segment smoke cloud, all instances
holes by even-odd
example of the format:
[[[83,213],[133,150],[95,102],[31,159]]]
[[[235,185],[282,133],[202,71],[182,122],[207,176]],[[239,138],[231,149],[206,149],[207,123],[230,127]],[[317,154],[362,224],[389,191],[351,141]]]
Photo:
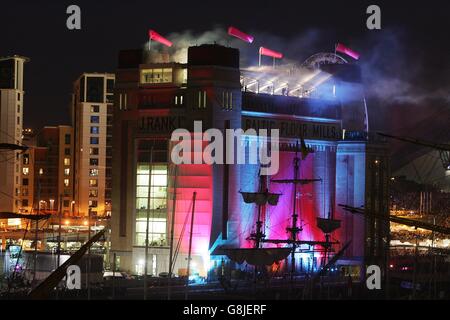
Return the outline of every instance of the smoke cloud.
[[[401,130],[405,132],[424,122],[433,121],[431,116],[442,112],[448,116],[450,112],[450,70],[448,61],[441,66],[430,69],[430,55],[426,53],[427,47],[420,50],[414,50],[414,39],[406,30],[394,29],[384,29],[380,32],[367,32],[357,37],[342,40],[343,43],[361,54],[361,58],[354,63],[360,65],[369,112],[370,127],[374,130],[382,130],[397,133]],[[280,36],[255,30],[244,30],[255,37],[254,43],[249,44],[227,35],[226,27],[217,26],[210,31],[198,33],[189,30],[177,33],[173,33],[166,36],[175,43],[172,48],[158,47],[161,51],[167,53],[172,61],[185,63],[187,59],[187,50],[189,46],[215,43],[240,49],[241,66],[245,67],[258,65],[258,50],[261,45],[283,53],[285,57],[281,63],[299,65],[310,56],[319,52],[333,52],[336,41],[336,35],[334,30],[324,29],[306,29],[291,37]],[[268,57],[266,63],[272,63]]]

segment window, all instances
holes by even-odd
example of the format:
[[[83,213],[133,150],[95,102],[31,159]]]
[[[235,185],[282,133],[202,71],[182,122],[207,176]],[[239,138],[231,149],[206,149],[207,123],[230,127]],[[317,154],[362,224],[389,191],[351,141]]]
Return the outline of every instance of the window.
[[[114,79],[107,79],[107,93],[114,93]]]
[[[29,154],[24,154],[23,157],[23,163],[24,165],[28,165],[29,163]]]
[[[65,168],[64,170],[64,174],[65,176],[69,176],[70,174],[70,169],[69,168]]]
[[[21,94],[19,92],[17,95],[17,99],[19,102],[21,98]]]
[[[105,81],[104,77],[100,76],[96,76],[94,77],[87,77],[86,90],[87,88],[86,97],[86,102],[97,103],[102,103],[104,100],[104,93]]]
[[[202,109],[206,108],[206,91],[199,91],[198,94],[198,108],[204,108]]]
[[[96,179],[90,179],[89,182],[89,186],[92,187],[97,187],[98,185],[98,180]]]
[[[89,154],[92,155],[98,155],[99,153],[99,149],[94,147],[92,148],[90,148],[90,150]]]
[[[17,113],[20,113],[20,108],[21,110],[19,103],[17,106]]]
[[[160,218],[150,218],[149,221],[149,246],[162,246],[166,244],[166,219]],[[144,246],[146,238],[146,220],[142,219],[137,221],[136,226],[136,240],[135,238],[136,245]]]
[[[89,191],[89,197],[98,197],[98,190],[94,189],[90,190]]]
[[[99,137],[90,137],[90,144],[99,144]]]
[[[44,172],[43,168],[40,168],[39,171],[39,175],[43,175],[44,173]]]
[[[90,110],[91,113],[98,113],[99,111],[100,106],[98,105],[91,105]]]
[[[168,83],[172,82],[172,68],[156,68],[154,69],[145,69],[141,70],[141,83],[145,84],[152,83]]]
[[[22,199],[22,205],[23,207],[27,207],[28,205],[28,199],[24,199],[23,201]]]
[[[64,179],[64,186],[67,187],[69,186],[69,179]]]
[[[232,92],[224,91],[222,93],[222,107],[223,109],[232,110],[233,106],[233,96]]]
[[[70,148],[65,148],[65,150],[64,154],[66,155],[70,155],[71,153],[71,152]]]
[[[98,176],[99,170],[97,169],[89,169],[89,176]]]
[[[93,134],[99,134],[99,127],[97,126],[91,126],[90,129],[90,133]]]
[[[96,200],[89,200],[89,207],[94,207],[94,208],[98,206],[98,201]]]
[[[24,178],[23,180],[22,178],[22,185],[24,186],[28,186],[29,184],[29,179],[28,178]]]
[[[151,167],[145,163],[138,163],[136,181],[136,236],[135,241],[136,245],[145,245],[147,208],[150,209],[149,241],[152,246],[160,246],[166,244],[167,202],[167,165],[152,165]]]
[[[175,105],[183,105],[184,101],[183,102],[184,98],[183,95],[176,95],[175,98]]]
[[[63,205],[65,208],[69,207],[69,205],[70,201],[68,200],[63,200]]]
[[[127,95],[128,94],[124,93],[119,95],[119,109],[122,110],[122,109],[126,110],[127,108]]]
[[[71,135],[69,134],[65,134],[65,144],[70,144],[71,142]]]
[[[17,125],[20,125],[20,118],[18,115],[17,120]]]
[[[90,118],[90,122],[93,123],[99,123],[100,117],[98,116],[91,116]]]
[[[96,158],[90,158],[89,162],[91,166],[98,166],[98,159]]]
[[[70,166],[70,158],[64,158],[64,165],[66,166]]]
[[[23,171],[23,175],[28,175],[29,173],[29,168],[27,167],[25,167],[21,170]]]

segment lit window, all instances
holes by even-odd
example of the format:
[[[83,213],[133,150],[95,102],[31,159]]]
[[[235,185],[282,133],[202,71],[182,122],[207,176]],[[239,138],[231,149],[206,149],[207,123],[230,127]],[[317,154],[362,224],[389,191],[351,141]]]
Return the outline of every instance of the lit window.
[[[167,208],[167,165],[154,165],[150,166],[144,163],[139,163],[137,168],[136,199],[136,233],[135,244],[140,246],[145,245],[147,209],[150,209],[151,215],[149,230],[151,230],[149,236],[150,246],[157,246],[166,245],[166,230]]]
[[[91,126],[90,129],[90,133],[93,134],[99,134],[99,127],[97,126]]]
[[[69,168],[65,168],[64,170],[64,174],[65,176],[69,176],[70,174],[70,169]]]
[[[89,154],[92,155],[98,155],[99,153],[99,149],[94,147],[95,148],[90,148]]]
[[[98,176],[99,170],[97,169],[89,169],[89,175],[92,176]]]
[[[89,207],[97,207],[98,203],[97,200],[89,200]]]
[[[24,154],[23,157],[23,164],[25,165],[29,164],[29,154]]]
[[[70,158],[64,158],[64,164],[65,166],[69,166],[70,164]]]
[[[98,113],[99,111],[100,106],[98,105],[92,105],[90,109],[91,112],[94,113]]]
[[[222,93],[222,106],[223,108],[228,110],[232,110],[233,106],[233,96],[232,92],[224,91]]]
[[[94,189],[90,190],[89,191],[89,197],[98,197],[98,190]]]
[[[89,186],[92,187],[97,187],[98,185],[98,180],[96,179],[90,179],[89,182]]]
[[[90,137],[90,144],[99,144],[99,137]]]
[[[42,175],[44,174],[44,172],[43,168],[40,168],[39,170],[39,174]]]
[[[177,94],[175,97],[175,105],[182,105],[183,103],[183,95],[178,96]]]
[[[172,82],[172,68],[156,68],[154,69],[143,69],[141,72],[141,83],[168,83]]]
[[[69,179],[64,179],[64,186],[67,187],[69,186]]]
[[[29,173],[29,168],[28,167],[24,167],[23,170],[23,175],[28,175]]]
[[[207,100],[206,91],[199,91],[198,94],[198,108],[206,108],[206,102]]]

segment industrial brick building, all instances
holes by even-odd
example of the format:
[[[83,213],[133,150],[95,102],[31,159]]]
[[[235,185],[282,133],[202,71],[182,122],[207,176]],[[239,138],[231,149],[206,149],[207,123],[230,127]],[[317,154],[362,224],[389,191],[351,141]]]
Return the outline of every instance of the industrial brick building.
[[[343,212],[340,203],[388,214],[387,186],[389,168],[385,145],[372,142],[367,135],[368,118],[358,66],[334,54],[321,54],[311,57],[309,64],[294,68],[281,66],[240,68],[239,50],[214,44],[189,47],[187,64],[170,61],[167,55],[141,50],[120,51],[116,79],[114,109],[112,241],[111,251],[117,254],[117,266],[122,270],[140,274],[144,273],[146,237],[148,232],[148,275],[169,271],[169,254],[173,254],[173,271],[177,274],[185,274],[190,240],[192,244],[191,274],[204,275],[230,260],[220,252],[224,248],[248,248],[254,246],[248,237],[255,229],[257,208],[243,200],[240,191],[258,192],[260,166],[253,164],[173,164],[170,156],[173,145],[170,141],[173,130],[183,127],[192,133],[194,121],[202,121],[202,129],[280,129],[280,170],[265,181],[268,189],[281,195],[278,204],[264,208],[264,233],[266,239],[287,239],[287,229],[291,223],[293,202],[297,204],[298,225],[302,230],[297,237],[306,243],[296,247],[296,271],[319,269],[324,253],[312,242],[325,240],[324,233],[316,226],[316,219],[332,216],[341,223],[340,228],[332,233],[335,253],[349,242],[340,263],[361,274],[364,264],[386,260],[384,247],[388,245],[388,224]],[[294,198],[292,185],[272,183],[277,179],[292,179],[296,145],[302,138],[314,152],[300,161],[300,178],[321,180],[300,186]],[[248,146],[255,142],[252,136],[244,134],[238,143]],[[265,247],[284,247],[283,242],[267,241]],[[193,232],[188,231],[192,212],[194,212]]]

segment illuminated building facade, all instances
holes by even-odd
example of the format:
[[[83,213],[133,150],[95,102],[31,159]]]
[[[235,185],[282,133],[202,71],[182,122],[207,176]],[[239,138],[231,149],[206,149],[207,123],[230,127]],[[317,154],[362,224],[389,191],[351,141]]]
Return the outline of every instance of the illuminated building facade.
[[[293,197],[292,186],[270,183],[271,179],[293,179],[294,146],[301,136],[314,151],[300,163],[300,177],[307,179],[320,178],[321,182],[302,185],[296,195],[299,210],[300,240],[324,241],[324,235],[316,225],[316,217],[327,217],[330,212],[343,223],[333,236],[339,241],[337,250],[350,240],[351,244],[341,260],[342,265],[354,265],[358,273],[366,262],[384,256],[379,251],[387,242],[385,225],[366,222],[360,217],[345,213],[337,204],[343,203],[353,206],[364,206],[387,213],[387,204],[384,200],[388,176],[387,156],[384,147],[370,142],[367,136],[367,116],[358,70],[353,64],[323,66],[322,70],[310,71],[304,67],[301,84],[295,83],[300,78],[287,76],[278,84],[274,79],[280,76],[281,69],[263,68],[239,68],[239,50],[215,45],[189,47],[187,64],[169,62],[168,56],[134,50],[120,52],[116,78],[114,110],[113,204],[111,250],[117,254],[117,264],[121,270],[142,274],[144,269],[147,226],[149,235],[148,274],[156,275],[168,271],[171,237],[176,258],[173,271],[177,274],[185,274],[190,240],[192,236],[192,274],[206,275],[209,270],[219,266],[224,257],[218,254],[220,248],[252,247],[253,243],[247,239],[256,226],[255,205],[244,203],[239,191],[256,192],[258,188],[260,166],[250,164],[172,164],[170,156],[173,145],[170,141],[171,133],[178,128],[185,128],[192,134],[194,121],[202,121],[203,132],[208,128],[227,129],[280,129],[280,170],[267,181],[270,191],[282,194],[278,205],[266,208],[264,230],[267,239],[288,239],[286,229],[290,224]],[[321,253],[305,254],[298,252],[297,270],[317,270],[321,263]],[[245,134],[239,143],[248,146],[255,142],[251,135]],[[188,229],[193,210],[194,214],[193,233]],[[306,85],[315,77],[321,78],[310,88]],[[300,251],[312,251],[303,246]],[[196,191],[195,209],[192,208]],[[189,154],[194,157],[198,149]],[[194,134],[194,140],[201,140]],[[203,147],[208,143],[202,140]]]
[[[24,95],[23,74],[25,62],[29,59],[17,55],[9,57],[0,57],[0,143],[21,144],[22,140],[22,136]],[[17,212],[20,205],[18,198],[20,194],[20,174],[21,170],[20,151],[14,151],[2,150],[0,153],[0,175],[1,179],[0,188],[0,211]]]
[[[86,218],[90,207],[92,217],[101,217],[110,216],[111,210],[111,180],[112,174],[111,170],[112,158],[112,124],[113,114],[112,110],[114,81],[114,75],[102,73],[84,73],[75,81],[72,108],[72,125],[74,129],[74,188],[75,214]]]
[[[73,198],[73,132],[72,127],[61,125],[59,126],[46,126],[38,132],[28,146],[30,147],[22,156],[21,193],[21,206],[20,211],[25,212],[36,212],[38,209],[43,211],[57,213],[61,207],[63,216],[69,216],[74,213],[72,204]]]

